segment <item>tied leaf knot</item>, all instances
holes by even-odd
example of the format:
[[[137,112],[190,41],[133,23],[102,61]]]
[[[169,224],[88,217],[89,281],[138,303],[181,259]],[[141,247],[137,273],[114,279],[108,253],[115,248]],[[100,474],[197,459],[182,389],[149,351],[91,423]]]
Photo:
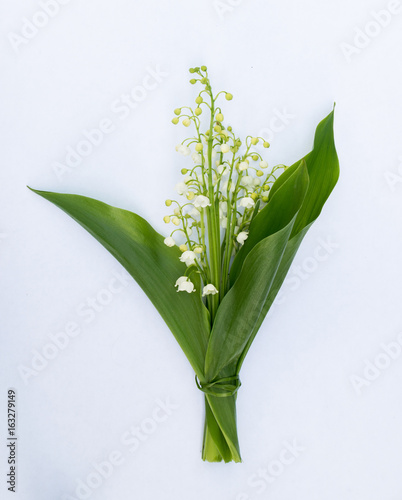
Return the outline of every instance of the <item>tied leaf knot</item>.
[[[232,396],[237,393],[237,392],[241,386],[241,382],[238,375],[234,375],[234,376],[217,379],[210,382],[206,382],[204,383],[200,381],[196,375],[195,378],[196,384],[199,390],[200,390],[206,394],[211,395],[217,397],[228,397]]]

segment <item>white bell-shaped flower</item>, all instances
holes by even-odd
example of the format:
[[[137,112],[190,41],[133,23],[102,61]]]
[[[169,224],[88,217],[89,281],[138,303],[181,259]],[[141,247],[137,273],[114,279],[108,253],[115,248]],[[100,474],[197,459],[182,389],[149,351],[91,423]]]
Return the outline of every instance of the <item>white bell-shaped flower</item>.
[[[202,160],[202,159],[201,155],[197,153],[193,153],[191,156],[192,159],[195,164],[201,164]]]
[[[202,296],[210,295],[214,295],[218,293],[218,291],[214,285],[212,284],[208,284],[203,288],[203,292]]]
[[[164,244],[168,246],[169,247],[171,247],[175,246],[176,242],[175,241],[172,237],[168,237],[164,239]]]
[[[200,217],[200,211],[196,208],[194,207],[193,209],[189,211],[189,215],[194,218],[196,218]]]
[[[191,293],[196,291],[194,285],[187,276],[183,276],[177,279],[175,286],[178,288],[177,292],[184,291],[188,292],[186,293]]]
[[[224,176],[229,174],[228,170],[226,165],[222,164],[218,164],[217,167],[217,171],[219,175],[223,175]]]
[[[210,201],[209,198],[203,195],[199,195],[194,199],[193,203],[194,207],[199,208],[205,208],[212,205]]]
[[[176,151],[180,154],[184,155],[182,156],[187,156],[191,154],[191,149],[188,147],[184,145],[180,145],[176,147]]]
[[[239,205],[247,209],[253,208],[255,205],[255,204],[254,200],[250,197],[245,197],[241,199]]]
[[[243,176],[241,179],[241,184],[247,188],[252,186],[253,184],[253,177],[249,176]]]
[[[248,233],[249,234],[247,231],[242,231],[237,235],[236,240],[242,245],[243,245],[245,241],[248,237]]]
[[[192,251],[186,251],[184,252],[183,252],[179,259],[179,260],[187,265],[187,267],[192,265],[195,264],[196,258],[196,254]]]
[[[175,187],[179,195],[184,195],[188,193],[189,192],[189,188],[186,184],[185,182],[179,182]]]

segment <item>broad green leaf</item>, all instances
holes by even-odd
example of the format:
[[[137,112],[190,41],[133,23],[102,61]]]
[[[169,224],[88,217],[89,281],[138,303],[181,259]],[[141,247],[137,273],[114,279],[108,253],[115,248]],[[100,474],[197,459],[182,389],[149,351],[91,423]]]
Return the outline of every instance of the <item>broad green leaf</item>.
[[[334,110],[318,125],[315,136],[313,151],[304,158],[306,162],[308,170],[310,182],[309,189],[292,231],[292,236],[297,234],[317,219],[320,214],[325,203],[331,193],[337,182],[339,177],[339,162],[335,146],[333,130],[334,122]],[[295,168],[298,163],[297,161],[291,168]]]
[[[323,206],[336,184],[339,177],[339,163],[335,146],[333,131],[334,110],[318,125],[315,136],[313,151],[304,157],[309,175],[309,187],[302,206],[298,214],[286,249],[283,258],[257,322],[237,365],[237,373],[239,373],[243,362],[250,347],[283,282],[301,243],[305,235],[312,224],[320,214]],[[278,178],[271,191],[270,196],[273,200],[277,192],[281,191],[282,186],[298,167],[298,161]]]
[[[258,320],[286,248],[298,211],[302,205],[309,183],[306,165],[302,161],[299,166],[283,186],[272,201],[277,219],[271,219],[270,226],[275,231],[254,246],[245,259],[238,278],[221,303],[213,326],[207,352],[205,366],[205,375],[207,380],[214,380],[224,368],[232,362],[237,361],[246,346]],[[288,203],[290,194],[292,202]]]
[[[97,200],[81,196],[33,190],[37,194],[50,201],[72,217],[104,246],[126,269],[137,282],[153,303],[177,340],[199,378],[203,377],[205,355],[210,331],[209,316],[199,293],[177,293],[174,285],[178,277],[184,275],[187,266],[179,261],[180,252],[177,247],[169,248],[163,242],[163,237],[159,234],[141,217],[131,212],[110,206]],[[199,280],[197,286],[201,285]]]
[[[241,249],[236,256],[230,271],[230,277],[231,283],[235,282],[242,268],[245,259],[251,250],[261,241],[265,238],[277,232],[290,222],[300,208],[300,188],[304,181],[300,175],[300,165],[301,163],[307,176],[306,162],[302,160],[297,167],[293,168],[291,174],[286,176],[286,182],[281,183],[280,187],[271,198],[266,206],[255,216],[250,225],[249,236]]]
[[[333,133],[334,110],[317,126],[314,142],[314,148],[310,153],[287,169],[276,181],[271,189],[268,203],[255,218],[250,227],[250,234],[243,247],[234,260],[230,274],[230,281],[232,285],[238,276],[245,258],[256,244],[273,232],[272,223],[281,214],[277,212],[277,208],[274,203],[278,193],[294,174],[301,161],[305,161],[307,166],[309,178],[309,187],[303,205],[300,210],[292,231],[292,236],[296,235],[315,220],[319,215],[325,202],[333,189],[339,177],[339,163],[336,151]],[[291,198],[287,201],[291,204]]]
[[[311,224],[310,224],[289,240],[287,246],[268,295],[262,308],[259,317],[254,326],[254,328],[242,353],[237,362],[236,374],[240,372],[241,367],[254,339],[257,334],[260,327],[274,301],[276,296],[279,291],[288,272],[301,243]]]
[[[254,327],[240,356],[229,364],[219,373],[218,377],[223,377],[239,373],[243,362],[248,351],[285,278],[300,245],[310,226],[320,213],[325,202],[336,183],[339,175],[339,165],[334,143],[333,132],[333,112],[321,122],[317,128],[314,145],[314,150],[304,158],[309,174],[309,187],[302,207],[299,211],[289,239],[267,296]],[[299,160],[281,175],[272,187],[268,204],[253,221],[250,230],[250,235],[243,248],[236,258],[239,263],[234,262],[235,273],[231,276],[231,282],[237,284],[236,280],[247,256],[255,247],[260,242],[269,236],[275,229],[274,225],[276,216],[282,215],[275,206],[275,200],[281,191],[300,165]],[[220,415],[219,422],[221,427],[211,433],[219,444],[221,440],[222,432],[221,426],[225,431],[225,442],[230,442],[236,449],[237,436],[235,424],[236,416],[229,398],[222,399],[209,397],[211,410],[215,411],[214,415]],[[239,317],[245,314],[245,310],[233,309],[233,316]],[[225,453],[224,443],[221,447]],[[221,457],[225,460],[224,452]]]

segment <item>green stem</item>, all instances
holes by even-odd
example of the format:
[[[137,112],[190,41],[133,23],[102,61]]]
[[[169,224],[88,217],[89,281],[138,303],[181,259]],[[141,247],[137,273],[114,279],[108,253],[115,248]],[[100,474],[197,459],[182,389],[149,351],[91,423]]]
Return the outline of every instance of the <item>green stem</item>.
[[[233,444],[230,446],[214,415],[207,397],[205,397],[205,418],[203,442],[202,453],[202,460],[210,462],[219,462],[223,461],[227,463],[232,461],[237,462],[241,462],[241,458],[238,444],[233,448]]]
[[[219,211],[217,214],[215,196],[213,182],[212,155],[213,143],[213,129],[215,109],[213,96],[211,87],[208,84],[208,89],[211,99],[211,112],[210,125],[208,139],[208,195],[211,205],[207,210],[208,231],[210,262],[212,284],[219,290],[220,284],[221,259],[220,256],[220,240],[219,217]],[[211,320],[213,323],[219,304],[219,294],[211,296]]]

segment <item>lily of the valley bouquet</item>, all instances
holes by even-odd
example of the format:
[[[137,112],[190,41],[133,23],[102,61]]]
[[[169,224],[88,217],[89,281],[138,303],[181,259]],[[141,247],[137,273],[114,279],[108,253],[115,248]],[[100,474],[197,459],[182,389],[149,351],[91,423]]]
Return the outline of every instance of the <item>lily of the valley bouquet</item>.
[[[283,282],[303,238],[317,217],[338,179],[339,167],[333,136],[333,112],[318,125],[312,152],[290,166],[278,165],[271,167],[264,154],[270,145],[261,137],[248,136],[241,140],[226,122],[221,105],[222,100],[232,101],[233,96],[226,91],[213,94],[206,66],[190,69],[192,84],[200,85],[201,89],[195,100],[195,106],[174,109],[173,124],[181,123],[192,130],[191,136],[176,147],[178,153],[188,157],[188,167],[182,170],[183,178],[175,187],[181,201],[166,199],[167,213],[163,220],[173,228],[169,236],[161,236],[139,215],[83,196],[35,191],[71,216],[104,246],[127,270],[142,288],[161,315],[187,357],[195,373],[196,384],[205,396],[205,421],[202,458],[208,461],[241,461],[236,422],[236,400],[240,382],[240,370],[250,347]]]

